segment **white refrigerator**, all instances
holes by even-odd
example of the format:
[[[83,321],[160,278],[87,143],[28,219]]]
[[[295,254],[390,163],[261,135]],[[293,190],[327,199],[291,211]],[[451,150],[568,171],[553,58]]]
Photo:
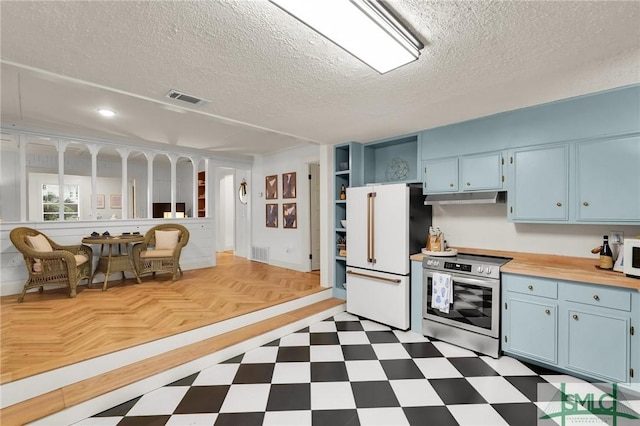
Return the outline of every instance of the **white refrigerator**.
[[[418,188],[411,188],[406,184],[390,184],[346,188],[347,198],[347,280],[347,312],[406,331],[410,326],[410,253],[417,252],[423,247],[431,220],[431,208],[423,204],[422,190]]]

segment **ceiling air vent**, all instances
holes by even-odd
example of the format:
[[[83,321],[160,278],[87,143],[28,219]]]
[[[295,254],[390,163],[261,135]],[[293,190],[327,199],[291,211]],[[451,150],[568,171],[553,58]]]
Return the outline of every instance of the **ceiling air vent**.
[[[193,105],[204,105],[210,103],[211,101],[193,96],[173,89],[167,93],[166,97],[174,99],[183,101],[189,103]]]

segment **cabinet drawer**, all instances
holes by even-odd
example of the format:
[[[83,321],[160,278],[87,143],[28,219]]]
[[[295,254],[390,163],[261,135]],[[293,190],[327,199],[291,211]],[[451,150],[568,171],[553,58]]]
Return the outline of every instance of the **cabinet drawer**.
[[[556,281],[547,279],[527,276],[513,275],[503,276],[504,285],[507,291],[549,298],[553,299],[557,299],[558,295],[558,284]]]
[[[624,290],[599,286],[591,286],[567,283],[566,286],[566,300],[590,305],[626,311],[631,311],[631,296],[630,292]]]

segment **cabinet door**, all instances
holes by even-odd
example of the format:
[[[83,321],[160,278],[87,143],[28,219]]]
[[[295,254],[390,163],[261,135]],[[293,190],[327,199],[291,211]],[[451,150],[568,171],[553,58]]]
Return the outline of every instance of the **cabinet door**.
[[[557,364],[557,305],[517,298],[508,297],[507,307],[504,311],[507,324],[506,344],[503,350],[552,364]]]
[[[603,141],[593,141],[578,143],[576,147],[577,175],[577,221],[640,221],[640,137],[622,139]]]
[[[424,171],[424,182],[423,189],[425,194],[431,193],[454,192],[458,192],[458,157],[454,158],[451,158],[423,161]]]
[[[568,221],[568,145],[560,145],[551,147],[539,148],[531,148],[514,151],[510,157],[513,169],[513,184],[512,189],[509,193],[510,205],[510,218],[515,221]]]
[[[629,360],[630,352],[629,348],[630,340],[628,318],[610,316],[606,314],[596,314],[588,312],[583,312],[579,309],[568,309],[566,321],[568,321],[568,342],[567,367],[592,377],[599,377],[607,381],[620,382],[628,382]]]
[[[408,329],[410,325],[409,295],[410,276],[400,276],[365,270],[355,269],[347,267],[347,312],[404,330]]]
[[[371,253],[374,259],[372,269],[396,274],[405,275],[410,273],[409,264],[409,187],[404,184],[390,184],[373,187],[373,193],[371,217]],[[350,232],[348,245],[354,243]],[[359,220],[366,221],[366,217],[364,216]]]
[[[350,187],[345,190],[347,195],[346,210],[347,230],[346,235],[347,259],[347,265],[361,268],[372,269],[373,265],[370,261],[370,249],[367,244],[371,237],[369,235],[369,200],[368,196],[371,191],[370,187]]]
[[[460,161],[462,190],[465,191],[497,189],[501,189],[503,180],[502,166],[503,162],[502,153],[493,153],[493,154],[478,156],[462,157]]]

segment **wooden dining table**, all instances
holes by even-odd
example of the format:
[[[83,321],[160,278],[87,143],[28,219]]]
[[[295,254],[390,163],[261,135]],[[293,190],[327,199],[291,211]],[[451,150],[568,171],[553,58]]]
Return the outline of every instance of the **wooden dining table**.
[[[100,254],[97,266],[92,275],[90,282],[93,283],[93,279],[97,274],[102,273],[105,275],[103,286],[103,291],[106,291],[110,275],[121,272],[123,281],[125,278],[125,272],[129,272],[133,273],[138,283],[142,283],[133,263],[131,252],[132,244],[144,241],[144,236],[139,234],[124,234],[116,236],[90,236],[82,239],[83,244],[96,245],[101,244]],[[114,247],[117,246],[117,254]],[[123,251],[122,246],[125,247]]]

